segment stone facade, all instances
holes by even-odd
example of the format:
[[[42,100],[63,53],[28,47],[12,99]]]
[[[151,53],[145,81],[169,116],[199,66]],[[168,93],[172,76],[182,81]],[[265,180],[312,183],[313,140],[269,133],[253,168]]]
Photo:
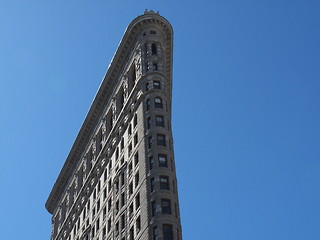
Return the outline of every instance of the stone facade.
[[[146,11],[143,15],[139,16],[130,23],[123,37],[76,139],[46,203],[46,208],[52,215],[52,227],[51,240],[148,240],[181,240],[181,229],[171,127],[172,57],[173,32],[170,23],[158,14],[152,11]]]

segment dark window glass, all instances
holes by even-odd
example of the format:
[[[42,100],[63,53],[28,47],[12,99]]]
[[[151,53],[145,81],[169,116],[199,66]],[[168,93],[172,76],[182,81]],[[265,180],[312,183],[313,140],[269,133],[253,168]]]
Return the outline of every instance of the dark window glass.
[[[161,199],[161,204],[162,214],[171,214],[171,203],[169,199]]]
[[[153,192],[155,187],[155,183],[154,178],[153,176],[150,180],[150,188],[151,192]]]
[[[167,167],[167,156],[163,154],[159,154],[158,157],[159,167]]]
[[[157,134],[157,145],[160,146],[166,146],[165,135],[161,134]]]
[[[152,216],[155,216],[156,212],[156,203],[154,200],[151,204],[152,210]]]
[[[166,224],[164,224],[163,227],[163,240],[173,240],[173,234],[172,225]]]
[[[150,99],[147,99],[146,103],[147,107],[147,111],[151,110],[150,109]]]
[[[169,177],[165,176],[160,176],[160,189],[165,190],[169,190]]]
[[[134,128],[137,124],[137,114],[135,114],[134,119]]]
[[[153,168],[154,162],[152,155],[151,157],[150,155],[149,160],[149,166],[150,170]]]
[[[151,125],[151,118],[149,116],[147,119],[147,129],[150,129]]]
[[[153,44],[151,45],[152,55],[157,55],[157,49],[156,44]]]
[[[160,97],[156,97],[154,100],[154,104],[155,108],[163,108],[162,99]]]
[[[148,148],[150,149],[152,146],[152,136],[149,136],[148,139]]]
[[[136,210],[140,207],[140,195],[139,192],[135,198],[135,202]]]
[[[159,126],[164,127],[164,117],[159,115],[157,116],[156,117],[156,126]]]
[[[141,228],[141,224],[140,215],[136,220],[136,232],[139,232]]]
[[[160,81],[153,81],[153,85],[154,89],[161,89],[161,85]]]

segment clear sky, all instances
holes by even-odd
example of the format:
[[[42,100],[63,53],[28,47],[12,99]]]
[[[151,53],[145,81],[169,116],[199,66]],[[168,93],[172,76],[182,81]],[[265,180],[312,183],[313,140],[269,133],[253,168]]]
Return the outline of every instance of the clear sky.
[[[0,141],[1,154],[0,169],[0,239],[21,240],[49,240],[51,228],[51,216],[45,209],[44,205],[76,136],[127,25],[147,8],[158,11],[172,23],[174,30],[173,114],[173,128],[182,224],[184,240],[306,240],[320,239],[320,16],[320,0],[313,0],[260,0],[190,1],[186,0],[138,1],[100,1],[0,0],[0,124],[1,128]]]

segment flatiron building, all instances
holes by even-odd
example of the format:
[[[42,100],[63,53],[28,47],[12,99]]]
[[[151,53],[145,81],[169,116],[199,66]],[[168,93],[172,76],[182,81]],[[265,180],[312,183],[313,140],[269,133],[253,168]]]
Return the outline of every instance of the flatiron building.
[[[172,65],[173,30],[169,22],[158,13],[151,11],[145,11],[143,15],[137,17],[129,25],[110,64],[82,126],[50,194],[46,203],[46,208],[52,215],[52,225],[51,240],[182,240],[172,133],[171,127]]]

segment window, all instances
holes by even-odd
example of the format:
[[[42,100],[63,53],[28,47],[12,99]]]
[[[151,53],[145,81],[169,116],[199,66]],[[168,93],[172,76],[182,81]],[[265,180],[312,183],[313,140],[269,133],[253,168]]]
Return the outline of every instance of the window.
[[[117,214],[119,210],[119,200],[117,200],[116,203],[115,208]]]
[[[121,186],[123,186],[125,182],[125,174],[123,171],[121,174]]]
[[[146,103],[147,111],[151,110],[150,109],[150,99],[147,99]]]
[[[156,212],[156,203],[154,200],[151,204],[152,214],[152,216],[155,216]]]
[[[97,213],[100,209],[100,198],[97,202]]]
[[[140,195],[139,192],[135,198],[135,202],[136,210],[140,207]]]
[[[129,174],[131,174],[133,168],[132,163],[131,161],[128,167]]]
[[[134,127],[138,126],[137,125],[137,114],[135,114],[134,119]]]
[[[125,149],[124,148],[124,139],[122,137],[121,144],[121,150]]]
[[[155,36],[156,32],[157,31],[152,30],[151,29],[150,34],[154,34]]]
[[[108,187],[109,193],[111,191],[112,187],[112,182],[113,181],[109,180]]]
[[[122,208],[125,204],[125,193],[122,193],[121,196],[121,206]]]
[[[158,232],[157,227],[154,227],[153,230],[153,240],[158,240]]]
[[[133,203],[131,203],[131,205],[129,207],[129,217],[130,215],[130,218],[133,213]]]
[[[156,97],[154,100],[154,104],[155,108],[163,108],[162,99],[160,97]]]
[[[105,219],[107,212],[107,210],[106,205],[103,209],[103,219]]]
[[[136,220],[136,232],[139,232],[141,228],[141,222],[140,215]]]
[[[151,192],[153,192],[155,187],[155,181],[153,176],[150,180],[150,188]]]
[[[163,224],[163,240],[173,240],[173,234],[172,225],[167,224]]]
[[[130,142],[128,149],[128,155],[131,155],[132,151],[132,144]]]
[[[129,194],[131,195],[133,192],[133,185],[132,181],[129,185]]]
[[[117,146],[115,158],[118,159],[119,155],[119,148]]]
[[[137,152],[134,157],[134,161],[135,167],[138,165],[139,161],[139,157],[138,152]]]
[[[111,209],[112,205],[112,201],[111,197],[108,201],[108,213]]]
[[[150,129],[151,125],[151,118],[149,116],[147,119],[147,129]]]
[[[156,44],[152,44],[151,47],[152,55],[157,55],[157,48]]]
[[[148,148],[150,149],[152,146],[152,136],[149,136],[148,139]]]
[[[137,187],[139,183],[139,174],[138,172],[135,176],[135,187]]]
[[[130,230],[130,234],[128,235],[130,235],[129,239],[132,240],[134,240],[134,229],[133,226]]]
[[[96,230],[98,231],[100,227],[100,221],[98,217],[96,224]]]
[[[159,115],[157,116],[156,117],[156,126],[164,127],[164,117]]]
[[[138,133],[136,133],[134,137],[134,145],[136,146],[138,142]]]
[[[111,219],[109,219],[108,222],[107,226],[108,224],[108,232],[110,232],[111,228]]]
[[[171,203],[169,199],[161,199],[161,204],[162,214],[171,214]]]
[[[153,81],[153,88],[156,89],[161,89],[161,85],[160,81]]]
[[[150,90],[149,89],[149,82],[146,82],[146,91]]]
[[[121,229],[124,229],[125,227],[125,215],[124,213],[121,217]]]
[[[153,70],[158,70],[158,65],[155,63],[153,63]]]
[[[149,158],[149,168],[150,170],[153,169],[154,163],[153,157],[151,155]]]
[[[165,176],[160,176],[160,189],[165,190],[169,190],[169,177]]]
[[[159,154],[158,157],[159,167],[167,167],[167,155],[161,154]]]
[[[132,133],[132,125],[130,123],[128,130],[129,137]]]
[[[157,134],[157,145],[160,146],[164,146],[165,147],[166,146],[165,135],[161,134]]]

